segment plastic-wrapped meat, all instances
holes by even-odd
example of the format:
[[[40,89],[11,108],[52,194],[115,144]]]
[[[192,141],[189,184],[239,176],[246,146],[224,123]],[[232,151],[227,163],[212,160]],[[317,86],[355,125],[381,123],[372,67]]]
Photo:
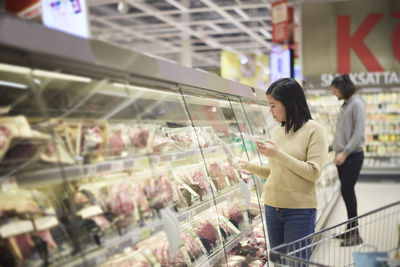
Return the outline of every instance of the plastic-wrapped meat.
[[[189,254],[189,256],[193,259],[197,259],[202,253],[201,245],[200,245],[192,235],[186,232],[183,232],[181,236],[181,240]]]
[[[259,246],[257,250],[257,257],[260,258],[264,256],[265,256],[265,248],[261,246]]]
[[[232,182],[237,183],[238,181],[238,177],[237,177],[235,172],[234,169],[230,163],[224,163],[223,166],[224,171],[226,175]]]
[[[83,146],[83,152],[84,154],[90,152],[91,150],[98,149],[101,142],[102,143],[103,142],[103,138],[101,136],[101,132],[99,127],[95,126],[95,127],[83,130],[83,138],[82,142]]]
[[[218,234],[217,231],[212,223],[207,220],[206,221],[200,222],[198,226],[196,228],[196,232],[200,238],[204,239],[208,241],[214,246],[216,245],[216,242],[218,238]]]
[[[214,182],[214,183],[218,190],[220,190],[226,187],[225,175],[224,175],[220,166],[217,162],[216,162],[209,165],[209,172]]]
[[[256,260],[252,262],[247,266],[252,267],[263,267],[264,265],[262,261],[260,260]]]
[[[137,205],[141,212],[144,218],[145,217],[149,217],[151,216],[151,212],[150,205],[144,193],[144,189],[139,184],[134,182],[131,185],[133,193],[133,197],[135,198],[136,202]]]
[[[89,200],[87,196],[81,192],[77,192],[74,197],[74,202],[77,204],[81,204],[90,202],[89,201]]]
[[[113,186],[111,190],[111,197],[110,201],[111,203],[111,211],[116,214],[122,215],[123,214],[127,215],[132,213],[134,209],[134,206],[132,200],[132,196],[130,190],[128,186],[123,184],[118,184],[114,186]]]
[[[50,232],[50,230],[42,230],[44,231],[39,231],[35,233],[35,235],[41,237],[46,243],[49,249],[56,249],[57,247],[57,245],[52,236]]]
[[[21,234],[13,237],[15,240],[22,257],[24,258],[28,256],[32,247],[34,247],[35,244],[34,243],[30,236],[27,234]]]
[[[131,262],[131,265],[129,266],[134,267],[150,267],[150,264],[142,260],[137,261]]]
[[[151,207],[156,209],[160,209],[164,207],[170,202],[172,201],[173,197],[173,189],[171,183],[166,175],[160,175],[158,179],[157,180],[153,179],[151,179],[150,186],[148,189],[149,190],[147,194],[146,194],[150,202]]]
[[[47,145],[45,150],[44,151],[45,154],[50,156],[51,154],[52,156],[55,151],[55,146],[53,142],[49,142]]]
[[[220,223],[220,228],[223,235],[224,232],[226,236],[224,237],[226,238],[230,236],[231,234],[232,236],[232,231],[226,224],[222,223]]]
[[[124,150],[125,148],[125,144],[122,137],[121,132],[122,131],[116,131],[118,132],[114,132],[109,139],[111,152],[112,152],[112,155],[116,156],[120,156]]]
[[[187,196],[184,196],[180,188],[177,183],[174,183],[174,191],[176,194],[176,198],[178,198],[173,200],[176,201],[177,201],[179,205],[180,208],[184,208],[185,207],[190,206],[190,199],[187,199]]]
[[[92,219],[100,228],[102,230],[110,226],[110,222],[104,217],[106,216],[99,214],[101,215],[96,215],[89,218]]]
[[[5,147],[9,140],[7,139],[10,139],[12,133],[9,128],[8,128],[4,126],[0,126],[0,151],[1,151],[6,148]]]
[[[237,204],[233,204],[233,205],[229,207],[228,214],[229,212],[229,218],[234,224],[236,223],[235,227],[243,221],[243,213],[239,206]]]
[[[134,147],[138,149],[142,149],[146,147],[147,145],[148,138],[150,133],[148,129],[147,128],[143,128],[134,132],[130,137],[131,143]]]
[[[171,259],[169,255],[169,246],[167,241],[161,241],[154,251],[154,254],[157,260],[161,265],[162,266],[170,267],[174,267],[176,266],[181,267],[186,266],[186,263],[183,255],[179,250],[174,258],[175,259]]]
[[[260,209],[258,203],[250,203],[249,208],[250,214],[253,216],[258,216],[256,215],[260,214]]]
[[[173,198],[173,189],[170,181],[166,175],[160,175],[159,178],[159,182],[161,191],[165,196],[164,195],[164,200],[166,203],[170,202]]]
[[[204,191],[202,192],[207,192],[209,188],[209,185],[206,176],[203,172],[199,170],[195,170],[193,173],[193,180],[196,184],[200,186],[200,188]]]
[[[241,267],[243,262],[243,265],[246,261],[246,258],[241,256],[229,255],[228,254],[227,262],[226,266],[229,267]]]
[[[185,173],[185,174],[181,176],[181,180],[185,183],[189,185],[190,184],[192,184],[191,178],[190,180],[191,174],[189,173]]]

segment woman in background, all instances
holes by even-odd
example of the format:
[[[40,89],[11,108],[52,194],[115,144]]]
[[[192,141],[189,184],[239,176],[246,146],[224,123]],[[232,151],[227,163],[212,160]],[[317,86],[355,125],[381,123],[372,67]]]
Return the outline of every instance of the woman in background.
[[[364,158],[363,148],[365,141],[365,126],[366,114],[364,100],[357,94],[355,94],[356,90],[355,86],[346,73],[337,77],[332,81],[331,86],[332,91],[337,98],[344,101],[337,120],[336,130],[332,147],[335,152],[334,162],[337,166],[339,177],[341,184],[341,194],[345,203],[348,219],[357,217],[357,201],[355,191],[355,185],[358,179]],[[357,219],[347,225],[347,229],[353,229],[346,233],[336,237],[343,239],[340,246],[352,246],[360,244],[363,242],[359,234]]]

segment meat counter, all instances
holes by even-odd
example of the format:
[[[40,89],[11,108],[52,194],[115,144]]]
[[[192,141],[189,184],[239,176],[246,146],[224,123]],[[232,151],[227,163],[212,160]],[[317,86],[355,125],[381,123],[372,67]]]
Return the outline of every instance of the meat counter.
[[[261,161],[252,141],[244,138],[244,134],[251,134],[253,127],[261,129],[259,134],[268,135],[268,127],[263,115],[256,107],[252,113],[257,115],[259,125],[251,126],[241,101],[258,95],[256,90],[217,77],[151,58],[97,41],[85,40],[70,36],[10,17],[5,16],[0,18],[0,154],[0,234],[1,264],[7,266],[205,266],[216,266],[245,263],[252,266],[263,266],[267,260],[265,233],[260,201],[261,190],[254,177],[237,171],[232,165],[232,157]],[[168,71],[182,71],[189,74],[193,81],[186,81],[185,75],[175,80]],[[29,32],[22,43],[10,31]],[[73,47],[67,51],[61,48],[59,37]],[[107,58],[111,54],[121,60],[119,65]],[[46,39],[46,49],[37,44]],[[124,59],[134,60],[127,63]]]
[[[248,173],[238,172],[232,165],[232,158],[240,158],[261,164],[268,164],[267,160],[259,155],[249,136],[253,134],[268,138],[271,130],[275,125],[266,105],[265,92],[200,71],[187,68],[98,41],[81,39],[3,14],[0,18],[0,183],[0,236],[1,264],[8,266],[121,266],[217,266],[246,264],[250,266],[263,266],[267,260],[267,243],[263,218],[262,191],[261,179]]]

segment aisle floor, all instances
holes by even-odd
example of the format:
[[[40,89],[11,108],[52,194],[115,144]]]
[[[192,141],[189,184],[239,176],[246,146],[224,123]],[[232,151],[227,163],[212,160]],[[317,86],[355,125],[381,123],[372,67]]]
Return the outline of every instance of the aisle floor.
[[[396,247],[397,241],[397,222],[391,219],[379,221],[374,218],[369,225],[363,225],[360,232],[364,240],[364,246],[340,247],[340,239],[333,239],[331,235],[345,232],[344,227],[336,227],[332,230],[321,235],[322,239],[313,254],[311,260],[316,263],[325,264],[332,266],[348,266],[354,262],[353,252],[358,251],[362,251]],[[360,180],[356,185],[356,191],[358,203],[358,213],[361,215],[400,200],[400,180]],[[344,203],[341,195],[329,218],[325,228],[333,227],[347,220],[347,215]],[[389,256],[394,258],[394,252],[390,252]],[[375,215],[368,215],[369,218]],[[389,232],[388,229],[394,229]]]
[[[400,201],[400,180],[384,179],[385,180],[375,179],[371,179],[366,178],[359,180],[355,187],[358,204],[358,214],[361,215],[365,213],[397,201]],[[347,220],[347,215],[345,205],[343,200],[341,196],[340,196],[335,207],[334,207],[326,225],[326,227],[333,226],[346,220]]]

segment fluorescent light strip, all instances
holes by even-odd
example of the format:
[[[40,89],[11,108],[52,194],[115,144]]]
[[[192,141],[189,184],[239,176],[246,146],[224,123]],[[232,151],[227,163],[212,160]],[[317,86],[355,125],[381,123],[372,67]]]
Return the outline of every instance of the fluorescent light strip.
[[[27,85],[19,83],[11,82],[0,80],[0,86],[4,86],[13,87],[19,89],[27,89],[28,87]]]
[[[264,29],[260,29],[259,32],[265,36],[266,38],[271,39],[272,37],[272,35]]]
[[[220,27],[212,23],[207,23],[207,27],[208,26],[214,30],[219,33],[223,32],[223,29]]]
[[[12,65],[0,63],[0,71],[16,73],[23,74],[29,74],[30,70],[29,68],[23,67]]]
[[[160,90],[152,89],[144,87],[130,85],[126,84],[118,83],[113,83],[113,85],[117,87],[130,89],[132,90],[149,92],[158,93],[167,94],[175,96],[178,96],[179,94],[173,92],[169,92]]]
[[[35,76],[57,79],[64,80],[82,82],[89,83],[92,81],[91,78],[80,76],[68,74],[53,72],[35,69],[32,73]]]
[[[243,18],[247,20],[248,20],[250,19],[248,15],[242,10],[236,7],[235,9],[234,7],[234,11],[238,14]]]
[[[178,2],[174,0],[165,0],[165,1],[179,9],[184,12],[187,12],[188,10],[189,9],[183,6],[183,5]]]

